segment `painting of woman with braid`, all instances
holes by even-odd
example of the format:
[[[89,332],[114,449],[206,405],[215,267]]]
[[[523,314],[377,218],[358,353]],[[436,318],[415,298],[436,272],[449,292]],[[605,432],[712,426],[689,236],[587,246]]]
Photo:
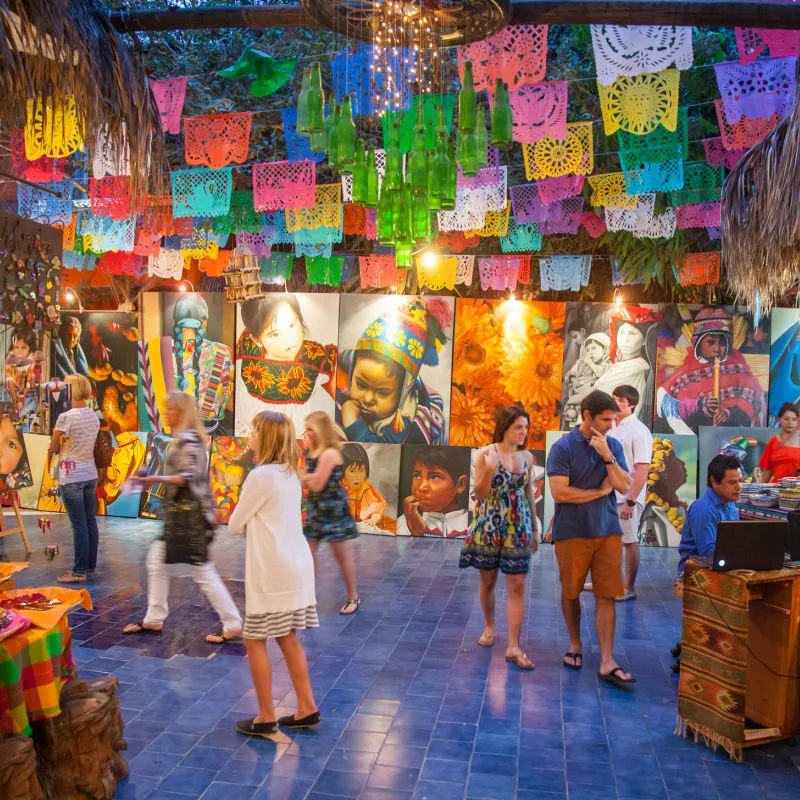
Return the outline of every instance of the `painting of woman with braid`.
[[[143,298],[144,341],[139,346],[139,402],[141,430],[163,433],[171,432],[164,416],[165,401],[170,392],[182,391],[195,397],[202,422],[208,434],[231,434],[233,430],[233,401],[234,371],[232,346],[213,340],[212,330],[221,339],[227,321],[231,342],[233,337],[233,317],[226,314],[221,295],[216,298],[195,293],[178,294],[146,293]],[[155,329],[160,333],[168,327],[169,335],[149,338],[148,334]],[[207,298],[214,304],[213,314],[209,313]]]

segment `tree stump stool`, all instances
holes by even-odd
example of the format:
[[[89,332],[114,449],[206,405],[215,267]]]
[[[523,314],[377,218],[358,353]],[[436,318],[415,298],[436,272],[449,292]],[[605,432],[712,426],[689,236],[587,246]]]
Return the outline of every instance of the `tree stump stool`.
[[[44,795],[36,773],[36,754],[32,740],[25,736],[11,736],[0,740],[0,797],[4,800],[44,800]]]

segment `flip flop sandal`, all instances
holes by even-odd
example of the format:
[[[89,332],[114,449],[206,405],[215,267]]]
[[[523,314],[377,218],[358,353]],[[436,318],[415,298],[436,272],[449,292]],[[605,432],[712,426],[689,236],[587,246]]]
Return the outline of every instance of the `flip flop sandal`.
[[[122,630],[122,634],[127,635],[144,634],[157,635],[162,633],[162,629],[156,629],[145,626],[143,621],[138,623],[132,623]]]
[[[273,736],[278,733],[278,726],[277,722],[261,723],[256,723],[254,718],[237,721],[237,731],[245,735],[266,738]]]
[[[478,640],[478,644],[483,647],[493,647],[495,640],[495,635],[487,636],[484,632]]]
[[[355,600],[349,599],[346,602],[341,608],[339,612],[340,615],[353,615],[359,608],[361,604],[360,598],[356,598]]]
[[[238,643],[242,641],[242,634],[241,632],[234,635],[226,635],[224,631],[223,632],[210,634],[205,637],[205,642],[211,644],[221,644]]]
[[[278,725],[282,727],[291,728],[309,728],[321,723],[321,716],[319,710],[305,717],[298,719],[293,715],[282,717],[278,719]]]
[[[521,653],[513,656],[508,654],[505,655],[505,660],[516,664],[521,669],[528,671],[535,669],[535,666],[525,653]]]
[[[563,666],[568,669],[576,671],[582,669],[582,653],[571,652],[567,652],[564,656]],[[573,663],[568,663],[566,659],[573,659]]]
[[[85,583],[87,580],[86,576],[82,575],[74,575],[70,573],[67,573],[57,578],[57,582],[64,584],[70,584]]]
[[[612,669],[610,673],[605,674],[598,672],[597,676],[599,680],[617,688],[628,690],[636,683],[636,678],[625,679],[620,676],[624,674],[624,670],[619,666]]]

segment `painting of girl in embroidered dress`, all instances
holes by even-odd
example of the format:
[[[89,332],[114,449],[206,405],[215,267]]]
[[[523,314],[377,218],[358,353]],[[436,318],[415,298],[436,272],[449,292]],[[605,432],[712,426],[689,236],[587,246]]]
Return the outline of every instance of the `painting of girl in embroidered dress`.
[[[233,342],[234,338],[234,309],[218,294],[148,292],[142,295],[143,342],[139,344],[139,401],[141,430],[170,433],[164,414],[166,399],[171,391],[181,391],[194,396],[203,425],[209,434],[233,432],[234,388]]]
[[[658,317],[657,308],[649,306],[619,306],[597,303],[567,303],[567,309],[564,360],[564,380],[562,390],[562,430],[572,429],[580,420],[580,402],[590,391],[597,390],[612,394],[614,389],[621,385],[629,385],[636,388],[641,398],[636,410],[637,417],[650,427],[652,421]],[[602,352],[607,343],[607,354]]]
[[[0,492],[15,490],[33,485],[32,477],[22,431],[20,427],[14,422],[8,414],[3,414],[0,418]]]
[[[434,298],[343,295],[341,302],[340,349],[336,399],[336,420],[350,441],[390,444],[447,444],[452,352],[453,298]]]
[[[39,344],[39,336],[35,330],[27,326],[5,327],[0,334],[4,344],[5,360],[5,380],[0,390],[0,405],[11,412],[24,433],[36,432],[45,433],[45,417],[44,410],[39,401],[39,389],[43,382],[47,380],[47,367],[44,353]]]
[[[756,327],[749,312],[731,307],[710,307],[683,305],[663,305],[661,309],[663,324],[659,340],[659,370],[654,422],[655,431],[695,435],[703,426],[764,427],[767,416],[767,391],[769,387],[769,341],[760,342],[750,335]],[[747,344],[747,352],[743,354],[740,349]]]
[[[238,307],[236,357],[236,436],[250,435],[252,419],[261,411],[268,410],[283,414],[291,418],[297,431],[303,431],[305,418],[313,411],[324,411],[333,417],[339,309],[339,296],[334,294],[291,294],[284,292],[274,292],[257,299],[247,301]]]

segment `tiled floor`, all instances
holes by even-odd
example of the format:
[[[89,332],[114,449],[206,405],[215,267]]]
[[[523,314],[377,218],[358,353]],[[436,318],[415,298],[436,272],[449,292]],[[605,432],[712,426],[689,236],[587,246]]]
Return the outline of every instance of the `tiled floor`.
[[[629,695],[597,684],[591,596],[584,595],[587,662],[579,674],[560,667],[567,640],[557,601],[558,585],[552,548],[546,546],[534,559],[523,645],[538,667],[528,674],[504,663],[504,622],[493,650],[476,646],[482,627],[475,572],[457,569],[459,543],[363,536],[356,542],[363,607],[349,620],[336,614],[343,597],[335,564],[327,551],[322,554],[318,587],[321,627],[302,636],[311,664],[312,681],[324,720],[318,730],[296,733],[280,743],[237,736],[234,723],[257,709],[241,646],[209,647],[201,638],[216,627],[213,613],[188,577],[173,580],[173,613],[162,637],[123,637],[118,632],[125,622],[142,618],[143,554],[158,527],[144,520],[101,520],[101,577],[88,586],[95,600],[95,613],[73,612],[76,657],[83,677],[109,673],[119,676],[131,776],[119,785],[118,798],[289,799],[330,800],[334,798],[461,800],[465,798],[539,800],[652,800],[692,798],[731,800],[795,800],[800,796],[800,747],[783,745],[749,751],[742,766],[674,735],[677,679],[671,675],[669,650],[679,635],[680,605],[671,595],[676,553],[652,548],[644,553],[638,601],[618,607],[617,656],[638,677],[637,691]],[[55,532],[43,540],[31,519],[36,551],[22,585],[47,585],[70,564],[71,549],[64,519],[56,517]],[[216,562],[242,606],[243,541],[222,533],[216,546]],[[287,712],[293,710],[289,679],[274,643],[275,695]],[[44,559],[43,544],[58,541],[63,555],[53,563]],[[20,547],[7,539],[5,558],[20,558]],[[503,619],[505,598],[501,592],[497,609]]]

